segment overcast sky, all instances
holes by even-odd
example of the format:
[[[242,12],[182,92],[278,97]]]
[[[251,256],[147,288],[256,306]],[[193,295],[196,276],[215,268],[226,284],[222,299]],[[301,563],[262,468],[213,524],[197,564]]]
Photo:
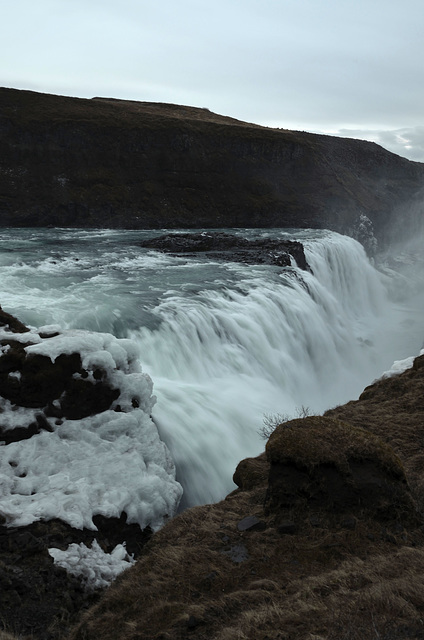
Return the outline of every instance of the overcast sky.
[[[217,113],[264,125],[370,139],[399,154],[424,162],[424,6],[422,0],[10,0],[2,0],[0,28],[0,86],[82,97],[105,96],[128,99],[175,103],[208,108]]]

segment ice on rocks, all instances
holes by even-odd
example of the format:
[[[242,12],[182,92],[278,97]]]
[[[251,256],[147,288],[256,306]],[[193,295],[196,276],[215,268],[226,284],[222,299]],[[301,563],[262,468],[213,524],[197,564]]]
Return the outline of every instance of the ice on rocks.
[[[389,370],[385,371],[381,377],[381,379],[387,378],[399,375],[408,369],[412,367],[416,356],[411,356],[402,360],[394,361],[394,362]],[[422,349],[418,355],[424,355],[424,349]]]
[[[128,554],[124,545],[120,544],[116,546],[110,554],[103,551],[95,539],[92,544],[91,548],[82,543],[80,544],[73,543],[69,545],[68,549],[64,551],[57,548],[49,548],[49,553],[53,558],[55,564],[63,568],[69,573],[82,579],[87,590],[94,590],[107,587],[120,573],[134,564],[135,560]]]
[[[13,340],[25,337],[27,353],[47,356],[54,362],[59,355],[80,353],[83,368],[91,374],[98,368],[102,370],[108,385],[119,390],[120,394],[109,410],[78,420],[55,421],[52,417],[47,419],[53,432],[43,430],[28,439],[0,446],[0,512],[9,526],[25,526],[35,521],[59,518],[78,529],[86,528],[96,530],[92,516],[118,517],[125,511],[128,523],[138,523],[142,529],[149,525],[155,530],[161,526],[166,518],[174,515],[183,491],[175,478],[175,467],[167,448],[160,439],[157,429],[150,416],[155,400],[151,378],[141,371],[137,348],[131,340],[116,338],[112,335],[79,330],[65,331],[56,336],[44,339],[34,330],[21,335],[13,333]],[[34,420],[37,411],[12,405],[8,400],[0,399],[2,425],[7,429],[25,425]],[[1,331],[0,338],[12,338],[8,331]]]

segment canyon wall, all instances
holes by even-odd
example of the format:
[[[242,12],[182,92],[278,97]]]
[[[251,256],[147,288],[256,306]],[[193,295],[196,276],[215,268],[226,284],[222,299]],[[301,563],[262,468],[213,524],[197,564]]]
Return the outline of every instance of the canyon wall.
[[[78,99],[3,88],[0,92],[0,226],[57,226],[131,228],[268,227],[327,228],[351,234],[364,214],[372,221],[376,235],[383,237],[389,222],[419,204],[424,187],[424,164],[406,160],[370,142],[264,127],[213,114],[209,110],[167,104],[126,101],[102,98]]]

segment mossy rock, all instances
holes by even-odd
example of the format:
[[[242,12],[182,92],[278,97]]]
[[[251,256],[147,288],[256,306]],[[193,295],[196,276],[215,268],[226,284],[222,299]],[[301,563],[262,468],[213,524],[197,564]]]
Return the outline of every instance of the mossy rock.
[[[233,476],[234,483],[243,491],[248,491],[254,488],[267,485],[269,472],[269,463],[264,452],[258,456],[254,458],[248,458],[244,459],[239,463]]]
[[[266,455],[270,465],[270,470],[266,504],[267,512],[277,512],[282,518],[287,509],[316,509],[330,513],[350,513],[359,511],[380,519],[403,519],[410,516],[416,518],[416,509],[410,494],[402,463],[391,447],[376,436],[364,430],[332,418],[314,416],[295,420],[279,425],[270,437],[266,447]]]
[[[363,461],[368,460],[374,462],[389,474],[396,478],[405,479],[404,470],[400,460],[391,447],[378,437],[367,431],[336,419],[319,416],[312,416],[301,419],[295,419],[278,426],[271,435],[266,446],[266,453],[269,463],[288,463],[311,471],[318,465],[326,464],[335,466],[341,473],[349,473],[349,465],[352,460]]]

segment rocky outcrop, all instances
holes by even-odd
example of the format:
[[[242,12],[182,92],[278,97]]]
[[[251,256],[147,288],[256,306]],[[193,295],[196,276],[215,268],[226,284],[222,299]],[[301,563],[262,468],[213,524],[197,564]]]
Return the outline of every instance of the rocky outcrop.
[[[198,234],[190,233],[166,234],[141,243],[141,247],[156,249],[176,255],[192,257],[201,256],[213,260],[241,262],[245,264],[265,264],[286,267],[291,265],[293,259],[300,269],[309,269],[306,259],[303,246],[300,242],[267,238],[251,240],[222,232],[203,232]]]
[[[276,514],[277,520],[289,510],[292,514],[307,509],[311,517],[319,519],[323,516],[327,519],[332,514],[339,518],[358,516],[375,518],[383,522],[413,520],[419,522],[417,511],[413,504],[402,463],[391,447],[369,432],[332,418],[314,416],[290,421],[277,427],[270,437],[266,446],[266,455],[270,464],[265,511]]]
[[[380,240],[386,233],[390,219],[398,216],[406,226],[408,215],[404,206],[412,200],[420,207],[424,178],[424,165],[412,162],[386,151],[374,143],[257,126],[214,114],[207,110],[173,105],[97,98],[85,100],[0,88],[0,226],[49,226],[152,228],[181,228],[266,227],[327,228],[357,235],[363,215],[374,225],[374,233]]]
[[[326,412],[326,416],[345,421],[354,426],[363,428],[379,437],[393,448],[402,461],[412,490],[422,512],[424,512],[424,455],[421,444],[424,438],[424,354],[414,359],[413,365],[401,374],[379,380],[365,389],[358,400],[349,402]]]
[[[62,637],[84,608],[98,599],[99,585],[109,583],[108,579],[97,580],[95,567],[89,565],[84,577],[94,575],[90,582],[58,565],[52,558],[74,546],[82,552],[95,548],[108,555],[119,549],[120,556],[136,558],[152,534],[151,528],[129,519],[125,509],[116,517],[112,497],[105,509],[100,506],[102,490],[119,496],[125,488],[126,479],[120,480],[118,468],[110,489],[99,484],[91,495],[88,484],[96,481],[90,467],[105,464],[102,457],[108,442],[114,442],[113,415],[117,418],[127,443],[117,457],[140,445],[122,421],[125,412],[129,412],[129,425],[138,418],[140,430],[148,426],[140,408],[150,392],[147,385],[145,398],[140,390],[144,380],[141,373],[134,373],[126,391],[124,378],[132,376],[121,361],[121,384],[114,375],[118,369],[119,343],[111,335],[113,356],[98,343],[90,355],[82,349],[73,350],[82,337],[82,344],[90,342],[90,335],[64,335],[49,326],[38,332],[30,329],[0,308],[0,594],[1,626],[21,634],[30,633],[43,640]],[[80,461],[84,446],[69,456],[73,442],[82,438],[84,430],[89,432],[85,443],[87,450],[94,442],[96,457]],[[143,460],[139,459],[133,468],[133,473],[143,475]],[[75,516],[80,508],[89,510],[88,517]],[[90,424],[99,415],[99,424]],[[45,349],[46,355],[33,351]],[[155,444],[148,434],[150,446]]]

